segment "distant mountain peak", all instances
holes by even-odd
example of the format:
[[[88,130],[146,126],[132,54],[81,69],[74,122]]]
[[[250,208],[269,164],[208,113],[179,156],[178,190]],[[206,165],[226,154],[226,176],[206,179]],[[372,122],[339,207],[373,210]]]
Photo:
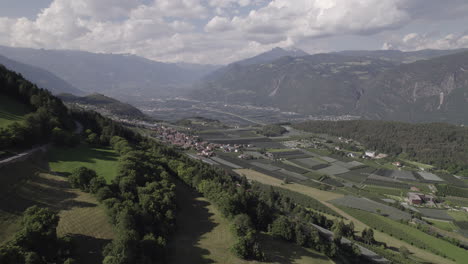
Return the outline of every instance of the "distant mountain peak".
[[[300,57],[309,55],[309,54],[299,49],[294,47],[291,47],[285,48],[276,47],[268,51],[260,54],[250,58],[236,62],[233,64],[248,65],[267,63],[271,62],[280,58],[289,56],[290,57]]]

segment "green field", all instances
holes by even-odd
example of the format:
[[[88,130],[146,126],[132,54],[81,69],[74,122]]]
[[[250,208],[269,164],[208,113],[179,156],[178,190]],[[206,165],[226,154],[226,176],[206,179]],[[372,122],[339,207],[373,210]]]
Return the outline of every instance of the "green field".
[[[402,196],[406,196],[408,190],[392,188],[380,187],[375,186],[367,185],[364,189],[374,193],[391,195],[400,197]]]
[[[468,256],[467,251],[456,246],[446,241],[436,238],[408,225],[397,222],[383,216],[370,213],[361,210],[341,207],[341,209],[368,225],[375,229],[383,232],[407,242],[413,245],[427,250],[454,260],[458,263],[465,263]]]
[[[454,223],[450,221],[446,221],[430,219],[426,221],[428,221],[433,226],[446,231],[452,232],[457,230],[458,228],[453,224]]]
[[[448,211],[448,214],[454,218],[456,222],[457,221],[468,221],[468,214],[467,212],[457,211]]]
[[[0,204],[0,245],[14,238],[20,227],[21,214],[29,207],[34,205],[51,208],[59,213],[60,219],[57,229],[58,236],[71,235],[73,242],[76,246],[72,254],[79,263],[102,263],[101,248],[114,237],[114,232],[103,206],[98,204],[95,198],[91,195],[71,188],[66,178],[49,174],[31,162],[22,162],[13,164],[0,168],[0,183],[1,187]]]
[[[112,148],[94,148],[82,143],[80,146],[72,148],[63,148],[53,147],[49,153],[49,166],[52,171],[63,174],[71,173],[75,169],[82,166],[87,167],[96,171],[98,175],[102,176],[109,182],[117,176],[118,170],[118,155]]]
[[[261,262],[241,260],[231,252],[230,247],[236,242],[230,230],[230,222],[221,215],[217,208],[205,199],[197,195],[189,188],[178,182],[177,187],[177,200],[178,207],[177,224],[178,228],[174,236],[170,239],[169,248],[170,254],[168,264],[205,263],[242,264]],[[273,238],[266,234],[261,234],[261,243],[268,260],[265,264],[272,263],[320,264],[325,263],[334,263],[325,256],[308,249],[303,248],[291,243],[287,243]]]
[[[0,128],[5,127],[11,124],[11,123],[23,120],[24,115],[28,114],[28,113],[32,111],[25,105],[17,102],[13,99],[9,97],[4,95],[0,95]]]

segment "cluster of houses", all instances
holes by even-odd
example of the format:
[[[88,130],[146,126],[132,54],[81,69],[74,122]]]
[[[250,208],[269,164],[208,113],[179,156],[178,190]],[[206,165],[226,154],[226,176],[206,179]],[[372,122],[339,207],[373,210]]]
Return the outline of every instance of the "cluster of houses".
[[[214,151],[218,149],[225,152],[232,152],[239,153],[244,146],[237,144],[222,144],[210,143],[206,141],[203,141],[197,136],[190,135],[180,132],[173,128],[164,126],[159,126],[151,128],[155,133],[155,137],[160,140],[167,143],[177,146],[184,149],[192,149],[197,151],[197,156],[210,157],[214,156]]]

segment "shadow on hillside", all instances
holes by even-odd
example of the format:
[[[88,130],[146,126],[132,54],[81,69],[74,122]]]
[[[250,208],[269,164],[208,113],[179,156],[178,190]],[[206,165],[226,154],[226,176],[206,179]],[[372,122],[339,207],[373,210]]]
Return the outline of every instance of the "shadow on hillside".
[[[267,261],[270,262],[286,264],[290,263],[294,263],[295,261],[304,257],[309,257],[314,259],[327,260],[329,259],[327,257],[307,250],[299,246],[292,243],[282,241],[269,235],[265,234],[260,234],[261,245],[267,257]]]
[[[97,149],[84,144],[77,147],[71,148],[54,148],[49,155],[49,162],[74,162],[95,163],[95,159],[110,161],[114,161],[118,160],[119,156],[118,154],[113,152],[102,149]]]
[[[210,218],[213,214],[206,208],[210,204],[206,201],[202,201],[195,199],[199,196],[182,183],[178,181],[176,190],[177,192],[177,204],[178,208],[177,221],[177,229],[175,235],[169,240],[173,241],[169,245],[169,259],[168,263],[173,264],[183,264],[187,263],[198,264],[208,264],[215,263],[214,261],[203,256],[209,255],[209,251],[198,246],[198,243],[204,234],[208,233],[214,229],[217,224],[213,222]]]
[[[102,251],[105,246],[106,245],[111,242],[111,240],[101,239],[96,238],[88,236],[75,234],[70,234],[66,236],[71,237],[72,245],[72,256],[76,261],[77,263],[96,264],[100,264],[103,260]]]
[[[78,207],[82,208],[89,207],[95,207],[97,204],[73,200],[79,196],[71,190],[68,182],[54,179],[53,178],[36,175],[32,177],[29,181],[23,183],[10,191],[0,198],[0,209],[13,214],[20,215],[28,208],[35,205],[41,207],[48,207],[57,210],[66,210]]]

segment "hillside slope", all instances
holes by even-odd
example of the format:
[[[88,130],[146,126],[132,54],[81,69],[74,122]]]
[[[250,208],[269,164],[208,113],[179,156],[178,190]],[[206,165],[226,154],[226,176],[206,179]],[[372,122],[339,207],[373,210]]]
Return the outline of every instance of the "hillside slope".
[[[182,90],[190,88],[192,83],[217,67],[212,65],[180,64],[157,62],[133,55],[123,54],[102,54],[68,50],[43,50],[24,48],[16,48],[0,46],[0,53],[14,60],[46,69],[75,86],[88,93],[100,93],[114,97],[128,99],[132,97],[139,98],[158,97],[177,94]]]
[[[298,58],[284,57],[269,63],[243,66],[238,64],[233,64],[223,73],[211,76],[198,85],[199,90],[192,93],[192,97],[200,100],[213,101],[222,101],[226,103],[245,104],[245,103],[263,106],[273,106],[285,111],[291,111],[310,114],[337,114],[348,113],[354,110],[357,101],[363,92],[361,83],[375,75],[394,66],[389,62],[368,58],[344,56],[332,54],[318,54]]]
[[[292,111],[304,114],[317,115],[354,115],[369,119],[378,119],[417,122],[446,122],[468,124],[468,98],[468,51],[451,54],[461,50],[445,51],[435,51],[427,50],[418,52],[380,51],[360,51],[312,55],[296,58],[284,57],[272,62],[249,65],[232,64],[210,75],[197,85],[197,89],[190,95],[195,99],[203,101],[216,101],[228,104],[247,104],[276,107],[284,111]],[[406,60],[410,61],[416,58],[422,59],[411,63],[400,63]],[[430,57],[445,54],[449,55],[432,58]]]
[[[366,84],[366,91],[359,101],[356,112],[368,118],[420,122],[433,122],[468,123],[468,79],[468,52],[460,53],[427,60],[423,60],[409,64],[402,64],[395,68],[379,74]]]
[[[123,103],[115,99],[99,94],[95,93],[87,96],[81,97],[74,96],[70,94],[61,94],[57,96],[66,103],[72,103],[91,106],[107,111],[111,114],[121,116],[137,118],[141,118],[146,117],[140,110],[129,104]]]
[[[78,89],[52,73],[44,69],[15,61],[8,58],[0,55],[0,64],[3,65],[11,70],[21,74],[27,79],[36,84],[40,87],[47,89],[54,94],[65,93],[69,93],[77,95],[82,95],[85,93]]]

